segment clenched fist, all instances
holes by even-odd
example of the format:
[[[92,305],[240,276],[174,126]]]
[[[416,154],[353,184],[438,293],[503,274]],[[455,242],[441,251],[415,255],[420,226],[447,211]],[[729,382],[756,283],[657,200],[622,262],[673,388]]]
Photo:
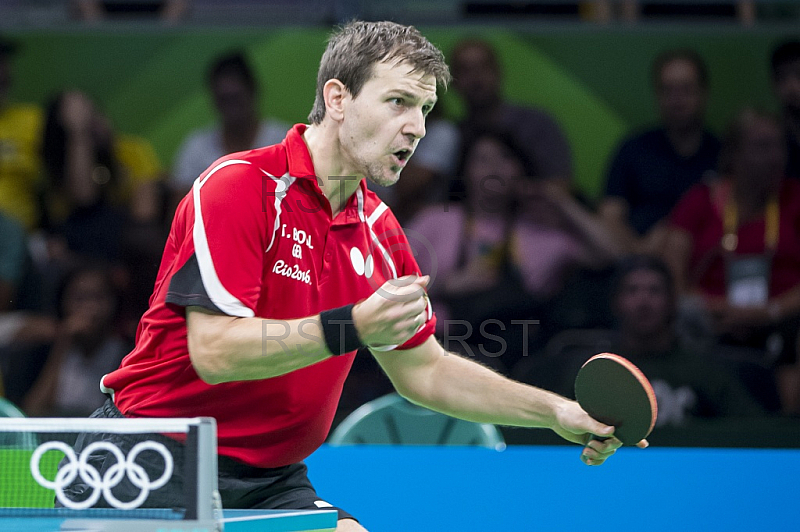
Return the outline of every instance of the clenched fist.
[[[430,279],[428,275],[420,277],[413,275],[387,281],[367,299],[355,305],[352,313],[355,326],[361,340],[367,346],[377,348],[400,345],[412,337],[425,321],[428,301],[425,289]]]

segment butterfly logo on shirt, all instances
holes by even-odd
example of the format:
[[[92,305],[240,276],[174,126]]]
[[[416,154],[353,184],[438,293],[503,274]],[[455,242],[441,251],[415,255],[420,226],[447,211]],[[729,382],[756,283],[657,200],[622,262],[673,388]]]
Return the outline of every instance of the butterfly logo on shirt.
[[[350,251],[350,259],[355,272],[360,276],[366,276],[367,278],[371,278],[374,272],[374,260],[372,254],[367,254],[366,259],[360,249],[356,247],[352,247]]]

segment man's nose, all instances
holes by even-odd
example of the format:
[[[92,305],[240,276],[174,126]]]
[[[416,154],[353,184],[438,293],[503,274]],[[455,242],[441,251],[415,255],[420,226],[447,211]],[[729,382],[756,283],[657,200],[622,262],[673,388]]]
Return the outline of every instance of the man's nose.
[[[412,140],[422,139],[426,134],[425,121],[425,116],[421,110],[416,110],[410,114],[410,117],[403,133],[413,138]]]

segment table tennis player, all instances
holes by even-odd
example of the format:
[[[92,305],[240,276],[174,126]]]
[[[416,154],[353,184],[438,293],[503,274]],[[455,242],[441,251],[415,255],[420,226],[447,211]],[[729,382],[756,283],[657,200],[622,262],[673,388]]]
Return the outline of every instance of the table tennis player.
[[[399,392],[414,403],[467,420],[515,426],[550,428],[565,439],[584,446],[581,459],[589,465],[602,464],[621,444],[618,439],[591,440],[592,435],[609,436],[614,429],[593,420],[572,400],[507,379],[475,363],[445,351],[432,335],[436,318],[424,293],[430,278],[421,275],[404,234],[390,210],[367,187],[367,181],[383,186],[394,184],[425,131],[425,119],[451,77],[441,52],[413,28],[388,22],[353,22],[337,30],[330,38],[319,67],[315,101],[307,125],[295,125],[281,144],[224,156],[200,175],[177,209],[148,311],[142,316],[134,348],[117,370],[103,377],[102,388],[112,398],[93,416],[118,417],[215,417],[218,423],[219,485],[224,507],[295,509],[331,507],[314,492],[302,461],[323,443],[330,428],[344,382],[357,351],[374,356]],[[339,510],[339,531],[365,531],[349,513]],[[159,502],[159,491],[149,505],[170,505],[168,491]],[[78,447],[87,445],[92,438],[83,438]]]

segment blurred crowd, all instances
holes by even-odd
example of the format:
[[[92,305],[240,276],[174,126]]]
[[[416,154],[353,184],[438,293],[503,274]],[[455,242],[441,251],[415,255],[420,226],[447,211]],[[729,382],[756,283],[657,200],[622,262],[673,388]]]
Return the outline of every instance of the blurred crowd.
[[[581,362],[599,351],[614,351],[632,359],[654,382],[662,414],[659,423],[680,425],[694,418],[800,415],[800,95],[800,42],[786,42],[773,50],[770,72],[780,115],[753,108],[731,110],[736,117],[719,139],[704,123],[710,79],[703,58],[691,50],[669,50],[653,59],[651,77],[660,122],[626,137],[608,162],[605,192],[598,202],[582,197],[574,183],[572,149],[557,120],[546,111],[504,100],[502,63],[490,43],[469,38],[448,51],[454,90],[464,104],[464,117],[456,122],[436,108],[427,123],[427,133],[394,188],[372,187],[402,222],[423,272],[431,274],[430,296],[439,320],[437,335],[448,349],[473,358],[511,377],[571,395],[570,383]],[[125,133],[125,124],[113,124],[89,94],[69,88],[52,96],[45,108],[10,100],[15,43],[0,39],[0,366],[4,395],[30,415],[87,415],[103,402],[99,377],[116,367],[132,346],[139,317],[147,307],[174,209],[206,167],[223,155],[280,142],[290,125],[260,114],[259,83],[244,53],[235,51],[220,56],[208,67],[207,88],[217,113],[215,125],[188,134],[168,169],[161,164],[148,140]],[[371,356],[358,356],[340,406],[344,413],[391,390]],[[79,2],[87,18],[100,17],[97,2]]]
[[[781,115],[754,108],[731,109],[732,121],[719,139],[704,120],[711,80],[704,59],[692,49],[670,49],[653,58],[650,75],[660,121],[641,131],[631,131],[608,160],[604,195],[595,203],[580,195],[573,181],[571,149],[557,121],[544,110],[512,104],[504,99],[502,63],[489,42],[466,39],[455,46],[448,58],[454,78],[453,87],[467,111],[458,123],[436,114],[429,118],[428,131],[396,186],[378,192],[402,222],[423,272],[433,275],[429,293],[438,317],[438,335],[446,347],[519,380],[571,396],[573,378],[581,364],[592,355],[606,350],[624,355],[641,367],[654,383],[660,408],[659,424],[679,426],[700,419],[800,414],[800,375],[797,355],[800,325],[800,42],[787,42],[775,48],[771,58],[772,84]],[[345,398],[354,406],[391,389],[368,357],[358,358]]]

